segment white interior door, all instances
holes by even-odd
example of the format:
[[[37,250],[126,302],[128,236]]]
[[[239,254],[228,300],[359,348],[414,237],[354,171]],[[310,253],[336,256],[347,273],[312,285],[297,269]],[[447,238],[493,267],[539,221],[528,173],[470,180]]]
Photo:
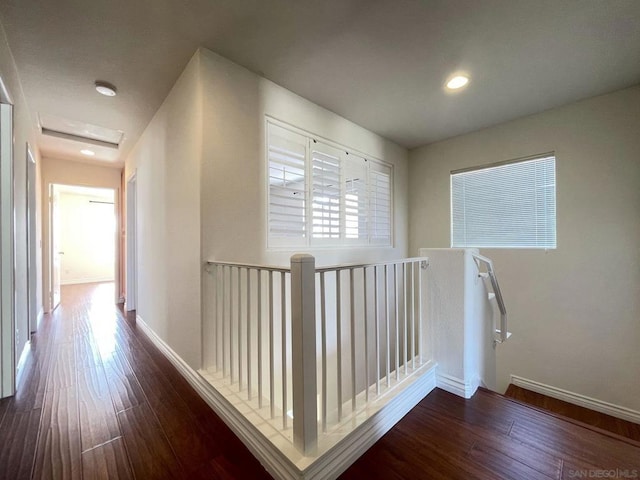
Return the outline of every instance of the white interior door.
[[[51,312],[59,305],[61,298],[61,256],[65,254],[60,250],[61,246],[60,241],[60,223],[59,200],[59,193],[55,185],[50,185],[50,231],[51,241],[50,239],[51,251],[50,255],[51,261],[51,278],[50,282],[51,288]]]
[[[0,104],[0,398],[13,395],[15,391],[15,355],[16,331],[14,315],[15,298],[14,293],[14,236],[13,161],[13,115],[12,106],[8,104]]]

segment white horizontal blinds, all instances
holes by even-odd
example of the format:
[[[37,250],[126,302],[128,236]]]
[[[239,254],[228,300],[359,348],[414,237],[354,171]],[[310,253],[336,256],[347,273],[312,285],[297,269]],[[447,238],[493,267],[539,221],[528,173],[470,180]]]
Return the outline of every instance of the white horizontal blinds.
[[[343,152],[335,148],[317,141],[312,141],[310,145],[311,163],[311,187],[312,191],[311,208],[312,225],[311,230],[313,239],[337,239],[341,238],[344,225],[341,217],[342,205],[341,178],[342,172],[342,160]]]
[[[452,240],[452,247],[556,248],[555,156],[546,156],[541,158],[451,174]]]
[[[366,159],[354,154],[349,154],[346,158],[344,165],[343,185],[345,210],[344,211],[344,234],[346,239],[351,243],[361,243],[366,242],[368,235],[368,202],[367,181],[368,163]]]
[[[391,167],[375,162],[369,162],[369,219],[369,239],[370,243],[386,245],[391,245],[391,229],[392,225],[391,208],[392,191],[391,174]]]
[[[269,218],[268,223],[270,243],[285,245],[297,245],[306,243],[306,175],[307,139],[303,136],[269,123],[268,128],[269,205]]]

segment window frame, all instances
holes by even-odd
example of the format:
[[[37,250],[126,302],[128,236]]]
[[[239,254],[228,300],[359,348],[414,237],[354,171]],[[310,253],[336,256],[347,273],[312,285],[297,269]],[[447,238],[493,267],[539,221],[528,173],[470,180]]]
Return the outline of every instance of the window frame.
[[[449,217],[450,225],[450,244],[451,248],[471,248],[494,249],[517,250],[554,250],[558,249],[557,234],[557,157],[554,151],[519,158],[455,170],[450,171],[449,181],[450,213]],[[489,245],[475,245],[471,244],[459,245],[455,245],[454,226],[454,177],[461,174],[486,170],[529,162],[541,161],[553,158],[553,179],[554,177],[553,190],[554,194],[553,199],[554,220],[553,227],[553,237],[554,241],[553,245]]]
[[[264,142],[265,174],[264,180],[265,196],[265,224],[266,246],[267,250],[289,250],[303,247],[317,249],[356,248],[393,248],[395,235],[394,210],[394,169],[392,164],[376,158],[321,136],[312,133],[265,114]],[[367,162],[365,190],[367,196],[365,205],[366,229],[366,236],[357,238],[348,238],[346,231],[346,180],[344,163],[340,170],[340,198],[339,209],[341,230],[339,238],[323,238],[313,237],[313,231],[312,148],[314,141],[344,153],[343,158],[348,158],[352,155]],[[270,137],[269,130],[271,125],[278,127],[296,135],[307,137],[307,142],[305,162],[305,207],[306,225],[304,237],[290,239],[271,235],[270,228],[271,220],[270,195],[271,186],[269,182],[270,162],[269,154],[270,144]],[[389,243],[372,242],[369,228],[371,223],[370,202],[370,171],[371,165],[377,165],[389,170],[390,220]]]

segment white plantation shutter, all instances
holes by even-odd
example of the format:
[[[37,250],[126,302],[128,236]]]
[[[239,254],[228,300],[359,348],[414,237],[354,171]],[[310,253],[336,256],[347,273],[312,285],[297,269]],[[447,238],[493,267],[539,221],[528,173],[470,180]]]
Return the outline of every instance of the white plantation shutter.
[[[306,233],[306,171],[307,140],[304,136],[296,134],[278,126],[270,124],[268,128],[268,157],[269,179],[269,218],[268,223],[270,244],[297,245],[305,243]]]
[[[314,139],[312,135],[293,127],[289,127],[275,120],[267,120],[268,206],[268,247],[287,247],[328,245],[392,245],[392,167],[385,163],[355,154],[347,148],[331,142]]]
[[[348,242],[353,243],[363,243],[367,241],[368,235],[368,203],[367,180],[368,163],[367,160],[354,154],[349,154],[346,158],[347,160],[344,165],[343,185],[344,197],[344,235]]]
[[[311,202],[312,238],[323,239],[340,239],[343,228],[341,216],[342,205],[341,184],[342,152],[335,148],[315,141],[310,145],[311,155],[311,181],[312,197]]]
[[[392,220],[391,213],[392,202],[391,171],[390,167],[380,164],[374,162],[370,162],[369,173],[369,238],[370,242],[375,244],[390,245],[391,241]]]
[[[556,248],[556,211],[555,156],[547,155],[540,158],[462,172],[451,172],[451,197],[452,247],[537,248]]]

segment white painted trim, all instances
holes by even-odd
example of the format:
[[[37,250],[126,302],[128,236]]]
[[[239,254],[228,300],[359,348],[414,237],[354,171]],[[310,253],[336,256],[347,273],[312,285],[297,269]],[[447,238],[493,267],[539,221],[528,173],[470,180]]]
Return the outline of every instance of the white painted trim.
[[[96,283],[115,282],[115,276],[108,277],[96,277],[74,278],[61,281],[61,285],[72,285],[79,284]]]
[[[9,90],[4,81],[1,75],[0,78],[0,103],[4,103],[6,104],[13,105],[12,97],[11,96]]]
[[[18,378],[30,351],[31,344],[30,341],[26,341],[17,364],[16,371],[16,378]]]
[[[36,326],[36,328],[39,328],[40,325],[44,315],[44,311],[42,306],[41,305],[37,315]]]
[[[306,469],[303,473],[302,479],[314,480],[335,479],[362,455],[436,387],[436,366],[434,365],[411,385],[405,389],[402,393],[391,400],[379,411],[352,432],[344,439]]]
[[[632,409],[596,399],[580,394],[572,392],[514,375],[511,375],[511,383],[519,387],[532,391],[576,405],[583,407],[625,420],[640,424],[640,412]]]
[[[96,277],[74,278],[61,281],[61,285],[73,285],[77,284],[100,283],[115,283],[115,279],[114,275],[109,277]]]
[[[471,398],[475,393],[480,385],[480,379],[476,377],[470,381],[466,382],[456,377],[436,371],[436,381],[437,387],[442,389],[448,392],[467,399]]]
[[[126,200],[125,199],[126,216],[124,228],[125,238],[125,250],[124,255],[126,259],[125,270],[125,283],[126,311],[130,311],[135,310],[138,302],[137,281],[137,214],[137,168],[127,180],[125,188]]]
[[[336,478],[344,471],[436,387],[436,365],[431,366],[428,370],[417,377],[415,381],[357,428],[302,471],[248,420],[225,398],[212,387],[210,383],[191,367],[179,356],[137,315],[136,322],[140,329],[149,339],[168,359],[199,394],[223,420],[274,478],[285,480],[328,480]]]
[[[136,315],[136,324],[151,341],[168,359],[199,394],[241,440],[253,454],[262,464],[268,472],[276,478],[296,480],[300,478],[297,468],[269,441],[241,414],[203,378],[194,370],[179,356],[145,323],[141,317]]]
[[[15,258],[14,175],[13,124],[14,120],[13,107],[7,104],[0,103],[0,232],[0,398],[14,395],[15,391],[16,357],[16,336],[17,332],[15,298]]]

